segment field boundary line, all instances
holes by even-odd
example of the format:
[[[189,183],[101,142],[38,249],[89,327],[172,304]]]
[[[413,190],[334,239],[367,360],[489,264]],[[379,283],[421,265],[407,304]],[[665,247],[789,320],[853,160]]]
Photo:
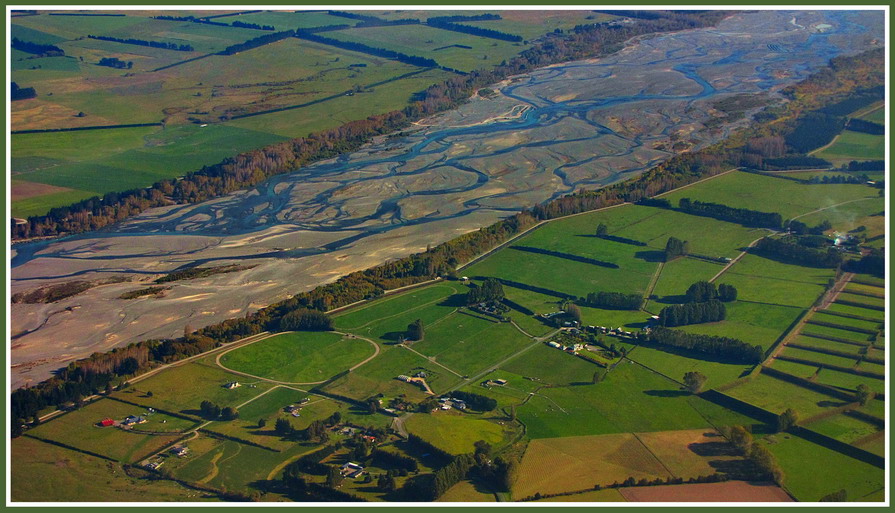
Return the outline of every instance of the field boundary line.
[[[680,477],[667,467],[663,461],[649,448],[635,432],[630,432],[634,437],[649,454],[654,457],[659,464],[665,469],[668,474],[674,478]]]
[[[755,246],[758,242],[764,238],[763,236],[753,241],[737,256],[732,260],[714,276],[709,280],[709,283],[714,283],[714,281],[727,271],[743,257],[747,254],[749,249]]]
[[[847,204],[874,199],[878,199],[878,196],[869,196],[867,197],[854,199],[825,207],[791,218],[790,221],[816,213]]]
[[[462,379],[463,375],[458,373],[455,371],[436,361],[436,357],[423,354],[402,343],[398,345],[414,353],[428,361],[443,368],[448,371]]]

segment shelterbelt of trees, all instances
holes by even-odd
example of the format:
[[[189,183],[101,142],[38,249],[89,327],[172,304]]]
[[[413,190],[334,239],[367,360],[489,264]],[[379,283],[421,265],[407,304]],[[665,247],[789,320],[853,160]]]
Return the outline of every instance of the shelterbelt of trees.
[[[149,188],[109,193],[101,197],[93,197],[65,207],[54,208],[47,215],[31,217],[23,224],[9,223],[12,240],[63,235],[95,230],[121,221],[151,208],[173,204],[197,203],[256,185],[272,176],[290,172],[314,162],[355,150],[376,136],[406,128],[411,122],[455,107],[473,95],[476,90],[511,76],[554,63],[601,56],[615,52],[630,38],[645,34],[676,31],[710,26],[730,13],[721,11],[693,13],[664,12],[656,19],[642,20],[622,26],[599,24],[577,27],[567,35],[552,35],[507,62],[490,69],[474,71],[466,75],[452,78],[428,88],[413,102],[403,109],[369,117],[331,129],[276,144],[228,158],[217,164],[189,173],[182,179],[171,179],[159,181]],[[318,36],[302,30],[303,38],[313,38]]]
[[[544,203],[419,253],[345,276],[336,281],[264,308],[246,317],[228,320],[176,339],[147,340],[71,363],[54,377],[30,388],[21,388],[12,393],[11,402],[13,433],[20,432],[22,423],[31,419],[43,408],[79,400],[129,376],[141,373],[155,367],[207,351],[228,342],[264,331],[280,329],[283,316],[299,310],[315,310],[320,312],[383,294],[385,290],[453,274],[457,266],[472,259],[541,221],[627,202],[632,202],[688,184],[740,165],[752,139],[779,135],[795,122],[807,103],[815,109],[838,100],[860,87],[883,83],[883,50],[874,50],[857,56],[835,58],[831,72],[824,70],[789,88],[787,92],[793,100],[774,113],[774,122],[766,121],[734,133],[725,141],[699,151],[676,156],[635,178],[596,190],[579,192]],[[874,256],[875,260],[866,265],[879,264],[880,256]],[[743,354],[753,354],[752,349],[744,348]],[[327,324],[315,322],[316,329]],[[455,79],[464,84],[467,77]],[[446,94],[451,88],[438,89]],[[862,82],[853,77],[864,77]]]

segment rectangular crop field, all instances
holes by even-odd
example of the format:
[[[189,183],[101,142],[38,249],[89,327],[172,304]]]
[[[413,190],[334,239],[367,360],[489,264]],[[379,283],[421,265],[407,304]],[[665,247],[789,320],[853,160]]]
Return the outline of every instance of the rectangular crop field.
[[[846,443],[852,443],[858,440],[862,439],[879,431],[879,427],[849,415],[841,414],[810,423],[806,427],[817,432],[831,437]]]
[[[537,378],[539,383],[562,385],[577,382],[591,383],[593,378],[593,374],[602,368],[579,358],[544,344],[540,344],[502,366],[501,369],[528,378]]]
[[[774,442],[770,443],[771,438],[766,438],[760,442],[775,455],[786,477],[785,487],[798,501],[816,501],[826,495],[842,489],[846,490],[849,502],[865,500],[882,489],[885,483],[884,470],[789,434],[773,435]],[[804,472],[807,467],[812,472]]]
[[[851,305],[847,305],[834,302],[829,305],[827,309],[832,311],[858,315],[864,317],[876,319],[880,322],[884,322],[884,312],[877,310],[869,309]]]
[[[801,417],[805,418],[825,411],[829,408],[842,406],[846,403],[840,399],[775,378],[765,374],[760,374],[748,382],[725,391],[725,393],[736,398],[778,414],[789,408],[796,410]]]
[[[807,379],[812,378],[818,383],[853,390],[860,384],[864,384],[870,387],[874,391],[880,393],[885,392],[885,385],[883,380],[858,375],[839,371],[834,369],[824,368],[814,377],[820,365],[809,365],[783,360],[775,360],[772,366],[774,369]]]
[[[793,500],[783,489],[771,483],[738,481],[729,481],[717,483],[701,483],[657,486],[624,488],[619,490],[622,496],[629,502],[671,502],[681,503],[704,502],[792,502]]]
[[[539,439],[530,442],[520,465],[517,479],[512,489],[514,498],[518,500],[538,493],[549,494],[591,489],[597,484],[604,486],[622,482],[629,477],[650,479],[674,477],[660,460],[632,433]]]
[[[480,372],[530,345],[531,341],[508,323],[496,323],[467,315],[456,313],[441,323],[427,330],[423,341],[413,344],[414,349],[431,356],[439,363],[463,375],[472,375]]]
[[[686,332],[706,335],[728,337],[739,339],[750,344],[757,344],[766,350],[770,348],[779,337],[787,330],[803,311],[801,308],[786,306],[769,305],[738,300],[727,304],[727,319],[723,321],[683,326],[678,328]]]
[[[700,201],[718,203],[737,208],[745,208],[767,212],[778,212],[786,219],[812,212],[820,208],[831,207],[847,201],[870,197],[877,197],[877,191],[865,185],[838,184],[834,185],[810,185],[777,178],[742,172],[733,172],[664,196],[675,205],[681,197]]]
[[[665,351],[659,347],[639,346],[628,354],[628,358],[646,367],[681,382],[685,373],[697,370],[708,378],[704,386],[707,390],[734,381],[753,367],[749,365],[718,362],[705,359],[698,354],[687,355]]]
[[[408,432],[415,434],[439,448],[452,454],[459,454],[470,453],[474,451],[474,443],[479,440],[484,440],[495,447],[500,447],[505,439],[513,432],[513,426],[509,423],[498,424],[501,421],[485,420],[472,415],[463,414],[453,411],[438,411],[434,413],[417,413],[407,419],[405,425]]]
[[[830,146],[814,154],[816,156],[830,161],[837,164],[854,160],[880,160],[884,159],[885,140],[884,136],[844,130]]]

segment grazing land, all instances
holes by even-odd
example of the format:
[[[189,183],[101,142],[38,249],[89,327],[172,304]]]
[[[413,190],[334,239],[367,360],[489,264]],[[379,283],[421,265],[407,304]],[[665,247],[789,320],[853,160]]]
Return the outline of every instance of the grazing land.
[[[300,333],[295,332],[278,335],[226,353],[219,362],[226,368],[272,380],[295,383],[307,383],[324,381],[330,377],[343,371],[373,355],[376,348],[366,341],[331,333]]]

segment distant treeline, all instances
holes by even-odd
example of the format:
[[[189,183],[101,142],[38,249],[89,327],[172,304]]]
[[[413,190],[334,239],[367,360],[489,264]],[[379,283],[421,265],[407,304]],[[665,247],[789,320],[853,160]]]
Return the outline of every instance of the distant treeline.
[[[301,39],[333,46],[347,50],[365,53],[376,56],[395,60],[409,64],[424,67],[439,67],[439,65],[434,59],[415,56],[411,56],[406,54],[383,48],[377,48],[361,43],[341,40],[322,36],[314,32],[303,29],[296,30],[295,36]]]
[[[761,169],[770,170],[812,169],[823,168],[827,168],[833,166],[830,162],[824,159],[810,156],[793,155],[783,157],[763,159],[764,166]]]
[[[656,20],[662,18],[663,12],[630,10],[595,10],[592,12],[625,17],[648,20]]]
[[[484,13],[486,14],[474,15],[464,15],[440,16],[427,18],[426,22],[427,24],[447,22],[449,23],[483,21],[488,21],[501,20],[502,18],[500,15],[491,13]]]
[[[814,249],[804,245],[780,239],[765,237],[754,246],[754,252],[760,255],[790,263],[811,267],[834,268],[840,265],[843,260],[841,253],[832,247],[826,250]]]
[[[275,27],[271,25],[259,25],[254,23],[244,22],[237,20],[232,22],[231,26],[234,27],[251,29],[269,31],[274,31]]]
[[[71,16],[104,17],[122,17],[126,16],[125,14],[107,13],[74,13],[59,12],[55,13],[48,13],[49,16]]]
[[[53,45],[43,44],[22,40],[14,37],[11,44],[12,48],[18,50],[28,53],[45,56],[64,56],[64,51],[60,48]]]
[[[779,229],[783,223],[782,216],[778,213],[770,213],[741,208],[729,207],[725,205],[681,198],[679,202],[679,210],[688,214],[714,218],[725,221],[741,224],[748,227]]]
[[[831,115],[820,112],[812,112],[803,117],[793,131],[786,136],[786,142],[796,153],[805,153],[830,143],[845,127],[845,118]]]
[[[850,161],[847,167],[848,171],[881,171],[885,170],[885,160],[872,160],[870,161],[865,161],[861,162],[855,161]]]
[[[137,45],[170,50],[187,52],[194,51],[194,48],[188,44],[180,44],[143,40],[132,38],[119,38],[108,36],[104,36],[88,35],[87,38],[115,42],[126,44]]]
[[[488,38],[512,42],[523,42],[523,37],[495,30],[468,25],[464,25],[446,21],[440,21],[436,18],[431,18],[426,21],[428,25],[436,28]]]
[[[226,23],[210,21],[208,18],[197,18],[193,16],[180,16],[162,15],[154,16],[153,19],[163,20],[170,21],[181,21],[204,24],[219,26],[229,27],[230,25]]]
[[[740,164],[746,139],[766,128],[762,124],[741,135],[704,149],[676,156],[633,179],[592,191],[582,191],[544,203],[419,253],[348,275],[243,317],[228,320],[175,339],[143,341],[73,362],[52,378],[31,387],[14,391],[11,400],[13,430],[20,430],[22,419],[29,419],[45,407],[78,400],[132,374],[138,374],[160,364],[202,353],[227,342],[279,327],[281,317],[300,308],[326,310],[383,294],[384,290],[454,274],[457,267],[543,220],[627,202],[633,202],[712,176]],[[477,89],[536,66],[595,55],[637,34],[712,24],[727,14],[721,11],[697,15],[670,15],[669,19],[639,23],[611,30],[595,29],[554,39],[548,47],[538,44],[503,66],[455,78],[428,88],[417,102],[400,111],[383,114],[237,156],[187,175],[183,180],[164,180],[149,188],[84,200],[72,207],[54,209],[49,216],[30,218],[28,224],[10,226],[14,238],[84,231],[117,222],[153,206],[201,201],[240,189],[319,160],[353,150],[376,136],[408,126],[409,120],[447,109],[468,98]],[[788,104],[787,109],[797,109],[830,96],[799,94],[802,89],[840,92],[855,85],[855,75],[882,82],[883,51],[874,50],[852,57],[834,59],[836,72],[813,75],[789,91],[798,99]]]
[[[761,362],[764,356],[764,351],[760,345],[751,345],[741,340],[727,337],[721,337],[688,333],[683,331],[670,329],[663,327],[656,327],[647,334],[641,334],[637,336],[646,342],[694,351],[722,358],[749,364],[756,364]]]
[[[244,42],[232,45],[219,52],[220,55],[231,55],[269,44],[284,39],[295,36],[295,30],[287,30],[285,31],[277,32],[257,37]]]
[[[373,22],[380,21],[384,21],[383,19],[373,16],[366,15],[355,13],[342,11],[332,10],[328,10],[327,14],[334,16],[365,21],[369,21]]]
[[[36,92],[34,88],[30,87],[24,88],[19,86],[16,82],[11,82],[11,100],[13,101],[33,98],[36,97]]]
[[[100,66],[110,67],[118,69],[130,69],[133,65],[133,61],[123,61],[116,57],[104,57],[96,64]]]

